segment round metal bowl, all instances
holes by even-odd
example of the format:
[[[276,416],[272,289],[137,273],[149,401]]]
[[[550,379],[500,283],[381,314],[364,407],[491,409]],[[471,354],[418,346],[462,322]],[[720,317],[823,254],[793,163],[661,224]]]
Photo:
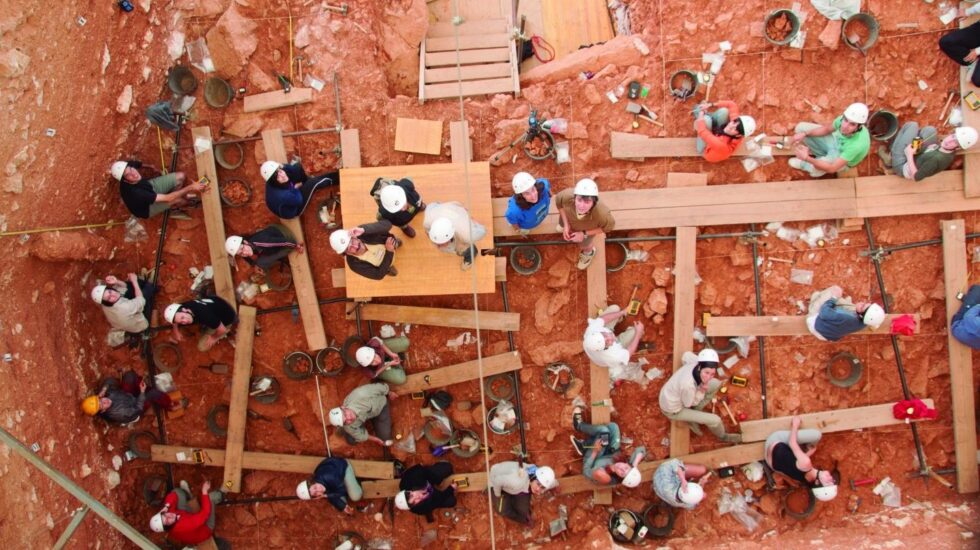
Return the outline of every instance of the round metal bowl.
[[[287,377],[293,380],[304,380],[310,377],[313,372],[314,362],[310,355],[302,351],[295,351],[286,355],[283,360],[283,370]],[[304,359],[307,364],[303,365],[297,363],[303,363]]]

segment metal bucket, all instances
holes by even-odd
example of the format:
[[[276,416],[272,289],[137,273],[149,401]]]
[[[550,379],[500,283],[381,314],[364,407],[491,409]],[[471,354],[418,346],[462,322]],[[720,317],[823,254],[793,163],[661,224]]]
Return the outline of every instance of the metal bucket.
[[[518,424],[523,420],[519,417],[518,417],[516,422],[511,426],[502,430],[498,430],[494,428],[491,422],[496,416],[496,412],[497,406],[491,408],[488,412],[486,421],[488,429],[495,434],[502,435],[510,434],[519,428]]]
[[[669,88],[672,96],[680,100],[685,100],[693,96],[697,92],[699,85],[699,79],[695,72],[688,70],[680,70],[671,75],[669,82]],[[689,89],[683,85],[688,79],[692,87]]]
[[[899,120],[895,113],[885,110],[878,110],[871,115],[866,126],[872,138],[878,141],[886,142],[895,136],[899,129]]]
[[[512,249],[509,259],[512,268],[518,273],[525,276],[530,275],[538,271],[541,268],[542,258],[540,253],[535,246],[517,246]],[[521,265],[522,262],[529,263],[529,266]]]
[[[234,170],[241,166],[244,160],[244,152],[241,143],[222,143],[214,146],[214,153],[215,161],[223,168],[230,170]],[[226,156],[226,154],[230,149],[237,152]],[[251,193],[250,188],[248,193]]]
[[[472,430],[464,429],[460,429],[455,432],[450,440],[450,444],[453,445],[459,444],[462,440],[468,436],[477,442],[475,449],[466,449],[461,446],[453,448],[450,450],[456,455],[463,458],[468,458],[477,455],[480,451],[482,446],[478,434]]]
[[[168,86],[174,94],[189,95],[195,91],[198,85],[197,79],[187,66],[178,65],[171,68],[168,74]]]
[[[786,45],[791,43],[796,37],[801,27],[799,18],[793,10],[789,9],[777,9],[770,13],[765,20],[763,29],[763,33],[767,41],[775,45]],[[781,40],[775,39],[769,36],[768,28],[769,22],[785,14],[790,23],[790,32]]]
[[[846,19],[843,24],[841,30],[842,41],[848,46],[864,54],[874,45],[877,40],[880,30],[880,26],[877,20],[871,15],[867,13],[858,13]],[[862,25],[867,28],[869,33],[864,43],[854,43],[849,38],[850,34],[854,33],[855,25]],[[850,26],[851,33],[847,32]]]
[[[218,77],[210,77],[205,81],[204,90],[204,97],[207,104],[212,107],[217,108],[224,108],[230,103],[235,94],[234,90],[228,82]]]
[[[827,368],[827,375],[830,381],[834,386],[846,389],[856,384],[860,379],[863,373],[863,364],[854,354],[844,351],[836,354],[828,361]],[[847,376],[840,378],[836,377],[834,371],[834,366],[838,364],[850,365],[850,371]]]

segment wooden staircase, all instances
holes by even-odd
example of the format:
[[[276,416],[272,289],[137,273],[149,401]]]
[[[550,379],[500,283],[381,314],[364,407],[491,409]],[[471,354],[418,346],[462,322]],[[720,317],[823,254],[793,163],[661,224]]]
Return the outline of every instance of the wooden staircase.
[[[459,26],[446,22],[432,23],[420,49],[419,101],[423,104],[426,100],[501,93],[520,94],[517,56],[510,33],[510,25],[506,19],[464,21]]]

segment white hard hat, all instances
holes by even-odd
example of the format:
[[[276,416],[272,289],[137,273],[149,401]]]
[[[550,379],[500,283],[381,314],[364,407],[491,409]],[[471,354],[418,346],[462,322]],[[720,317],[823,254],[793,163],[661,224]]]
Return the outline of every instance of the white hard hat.
[[[630,488],[634,488],[638,486],[641,482],[642,476],[639,470],[634,466],[627,474],[624,478],[622,482],[623,486]]]
[[[225,249],[228,254],[234,256],[238,253],[241,248],[243,241],[243,237],[234,235],[227,238],[225,242]]]
[[[698,362],[710,362],[719,363],[719,356],[717,352],[713,349],[709,348],[705,348],[698,353]]]
[[[689,505],[695,505],[701,502],[704,497],[704,489],[697,483],[693,482],[689,482],[686,485],[686,489],[682,488],[679,492],[680,501]]]
[[[268,182],[270,178],[274,175],[281,166],[281,164],[275,161],[267,160],[261,165],[260,170],[260,174],[264,181]]]
[[[410,510],[407,498],[407,491],[403,490],[396,494],[394,501],[397,508],[401,510]]]
[[[741,121],[743,129],[743,136],[746,137],[751,136],[755,131],[757,127],[755,119],[753,117],[746,115],[742,115],[737,119]]]
[[[349,231],[342,229],[338,229],[331,233],[329,238],[331,246],[336,253],[341,254],[345,253],[351,241],[351,236]]]
[[[521,194],[528,190],[535,185],[536,181],[533,176],[526,172],[519,172],[513,176],[512,183],[514,194]]]
[[[338,427],[342,427],[344,424],[344,412],[341,407],[337,407],[330,410],[329,415],[329,420],[331,425]]]
[[[574,190],[574,195],[598,197],[599,193],[597,184],[594,180],[587,178],[583,178],[576,183]]]
[[[871,304],[865,311],[863,317],[863,321],[866,326],[876,329],[885,321],[885,313],[882,307],[877,304]]]
[[[102,302],[103,295],[108,286],[104,285],[97,285],[92,289],[91,293],[91,297],[97,304]]]
[[[367,346],[363,346],[358,348],[355,354],[356,361],[363,367],[369,367],[377,354],[373,348]]]
[[[164,532],[163,512],[161,511],[151,517],[149,522],[150,528],[153,532],[161,533]]]
[[[449,242],[454,236],[455,232],[452,221],[449,218],[443,217],[435,219],[428,232],[431,241],[436,244],[443,244]]]
[[[122,180],[125,170],[128,166],[128,162],[124,161],[115,161],[111,166],[110,170],[112,177],[122,182]]]
[[[606,346],[605,338],[602,332],[597,331],[588,334],[584,339],[583,344],[586,351],[598,352],[604,350]]]
[[[963,126],[955,129],[955,136],[959,145],[963,149],[968,149],[975,145],[978,140],[978,131],[971,127]]]
[[[302,500],[310,500],[311,498],[308,482],[304,480],[297,485],[296,490],[297,497]]]
[[[180,308],[180,304],[176,303],[172,303],[165,308],[164,313],[165,320],[169,323],[173,323],[175,315]]]
[[[831,485],[812,488],[812,492],[816,499],[825,502],[832,500],[837,496],[837,485]]]
[[[558,482],[554,471],[551,467],[543,466],[542,467],[538,467],[535,473],[536,480],[540,483],[545,490],[552,489],[558,486]]]
[[[869,115],[869,107],[863,103],[857,102],[848,106],[845,110],[843,114],[846,119],[854,123],[860,124],[864,124],[868,121]]]
[[[381,206],[390,213],[397,213],[406,205],[407,199],[406,194],[403,188],[397,185],[387,185],[381,189],[380,196]]]

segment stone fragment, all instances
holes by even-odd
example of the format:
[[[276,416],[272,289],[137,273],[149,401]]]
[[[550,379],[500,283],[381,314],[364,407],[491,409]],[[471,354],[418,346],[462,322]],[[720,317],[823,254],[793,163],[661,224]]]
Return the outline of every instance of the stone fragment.
[[[128,113],[132,104],[133,98],[133,87],[130,85],[126,85],[118,97],[116,107],[116,112],[122,114]]]
[[[14,194],[21,194],[23,191],[23,176],[19,173],[15,173],[15,174],[6,178],[3,189],[6,192]]]
[[[550,293],[542,293],[535,302],[534,311],[534,321],[535,327],[540,334],[545,335],[551,332],[554,328],[554,320],[552,316],[548,314],[548,310],[551,299]]]
[[[836,19],[832,20],[829,20],[818,37],[821,44],[829,49],[836,50],[840,43],[841,28],[843,21],[840,19]]]
[[[643,305],[644,315],[649,318],[656,314],[666,314],[668,305],[666,291],[662,288],[657,288],[652,291]]]
[[[556,292],[552,293],[547,311],[548,315],[553,317],[557,315],[562,308],[570,302],[570,292]]]
[[[548,274],[550,278],[546,285],[548,288],[557,289],[562,289],[566,287],[570,277],[572,265],[568,260],[563,258],[554,262],[548,270]]]
[[[618,66],[641,65],[643,55],[634,44],[633,36],[618,36],[601,44],[578,50],[546,64],[542,64],[525,72],[521,76],[521,82],[523,86],[544,82],[555,82],[571,78],[576,78],[583,68],[604,66],[612,64]]]
[[[634,182],[638,180],[639,176],[639,172],[635,169],[631,169],[625,174],[625,178],[627,181]]]
[[[112,242],[98,235],[80,232],[57,232],[41,233],[31,240],[30,254],[40,260],[53,262],[66,261],[102,261],[112,259],[114,252],[114,248]]]
[[[588,132],[584,123],[580,122],[570,122],[567,130],[565,136],[569,139],[588,139]]]
[[[216,24],[206,35],[206,41],[218,76],[227,79],[232,78],[240,72],[256,49],[258,40],[257,23],[253,20],[243,16],[236,5],[232,5],[221,16]]]
[[[573,399],[580,394],[584,386],[584,381],[579,378],[574,378],[569,384],[564,393],[564,397],[567,399]]]
[[[260,116],[249,114],[245,114],[234,119],[232,123],[223,129],[223,133],[233,136],[243,138],[252,136],[258,134],[262,129],[264,125],[264,121]]]
[[[656,267],[653,272],[652,278],[657,286],[662,287],[666,286],[670,279],[670,273],[666,268],[662,267]]]
[[[24,73],[31,60],[30,56],[14,48],[12,48],[0,53],[0,76],[11,78],[17,77]]]

